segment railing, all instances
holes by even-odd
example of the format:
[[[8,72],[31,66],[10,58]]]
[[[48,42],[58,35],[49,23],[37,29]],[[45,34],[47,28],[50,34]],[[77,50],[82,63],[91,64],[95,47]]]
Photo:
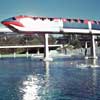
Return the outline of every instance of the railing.
[[[45,46],[43,45],[23,45],[25,46],[21,45],[23,46],[19,45],[21,46],[0,46],[0,49],[3,49],[10,48],[8,49],[13,48],[40,48]],[[49,47],[62,47],[62,44],[57,44],[59,45],[49,45]]]

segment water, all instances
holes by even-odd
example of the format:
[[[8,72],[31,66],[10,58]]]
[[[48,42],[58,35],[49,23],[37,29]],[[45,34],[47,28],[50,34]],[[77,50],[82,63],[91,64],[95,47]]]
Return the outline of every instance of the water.
[[[100,70],[99,65],[100,63],[98,59],[97,66],[99,67],[93,68],[87,67],[85,66],[90,66],[90,63],[81,58],[69,58],[63,57],[61,58],[55,58],[53,62],[44,62],[34,58],[6,58],[0,59],[0,100],[100,100]]]

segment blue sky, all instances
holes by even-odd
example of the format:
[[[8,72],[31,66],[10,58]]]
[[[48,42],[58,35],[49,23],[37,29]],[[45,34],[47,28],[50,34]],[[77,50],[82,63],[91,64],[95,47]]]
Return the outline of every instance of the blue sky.
[[[99,20],[100,16],[100,10],[99,12],[100,6],[100,0],[0,0],[0,21],[2,21],[2,20],[13,16],[20,15],[24,15],[39,16],[56,17],[75,18],[77,18],[90,19]],[[2,26],[1,23],[0,26]]]

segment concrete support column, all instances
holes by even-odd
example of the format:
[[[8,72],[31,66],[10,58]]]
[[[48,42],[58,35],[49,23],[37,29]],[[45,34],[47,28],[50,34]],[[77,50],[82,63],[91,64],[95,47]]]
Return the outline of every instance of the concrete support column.
[[[44,48],[44,61],[52,61],[52,58],[49,57],[49,52],[48,39],[48,34],[45,34],[44,39],[45,39]]]
[[[91,43],[90,53],[90,57],[87,57],[91,59],[96,59],[97,58],[96,53],[96,49],[95,51],[96,46],[95,41],[95,35],[93,35],[92,30],[92,25],[90,20],[88,23],[88,25],[90,34],[91,40],[90,39]]]
[[[1,53],[0,55],[0,59],[2,57]]]
[[[91,35],[91,48],[90,55],[91,57],[90,58],[96,59],[97,58],[96,53],[96,47],[95,40],[95,36],[93,35]]]
[[[45,50],[44,53],[44,58],[49,58],[49,53],[48,40],[48,34],[45,34],[45,39],[44,50]]]
[[[85,43],[85,57],[87,57],[87,47],[88,49],[87,40]]]
[[[28,59],[29,56],[28,47],[27,50],[26,55]]]
[[[16,56],[16,52],[14,50],[14,59]]]
[[[40,54],[39,47],[37,50],[37,55],[39,55]]]

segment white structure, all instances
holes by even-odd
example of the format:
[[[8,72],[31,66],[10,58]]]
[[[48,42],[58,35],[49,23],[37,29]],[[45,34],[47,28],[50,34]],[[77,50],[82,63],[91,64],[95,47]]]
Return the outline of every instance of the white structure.
[[[95,48],[95,37],[94,35],[100,34],[100,21],[88,20],[76,19],[60,18],[55,18],[39,17],[25,16],[21,15],[23,16],[17,16],[7,19],[3,21],[2,20],[2,24],[3,24],[12,30],[12,31],[20,33],[28,33],[26,34],[30,33],[34,34],[35,33],[41,34],[45,34],[45,52],[44,56],[45,58],[43,59],[47,60],[46,59],[48,60],[49,59],[49,55],[48,40],[48,34],[58,33],[61,34],[71,34],[69,33],[74,34],[90,34],[91,38],[91,53],[90,57],[87,58],[92,58],[94,59],[98,57],[96,57]]]

